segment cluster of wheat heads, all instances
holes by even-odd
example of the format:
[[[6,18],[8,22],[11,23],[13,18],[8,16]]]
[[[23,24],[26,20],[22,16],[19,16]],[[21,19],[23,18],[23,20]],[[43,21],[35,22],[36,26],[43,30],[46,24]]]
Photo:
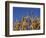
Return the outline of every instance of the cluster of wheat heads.
[[[16,24],[15,22],[13,30],[39,30],[40,28],[40,18],[38,17],[31,18],[30,16],[25,16],[27,17],[22,17],[22,18],[21,22],[16,21]],[[30,20],[27,20],[28,19]]]

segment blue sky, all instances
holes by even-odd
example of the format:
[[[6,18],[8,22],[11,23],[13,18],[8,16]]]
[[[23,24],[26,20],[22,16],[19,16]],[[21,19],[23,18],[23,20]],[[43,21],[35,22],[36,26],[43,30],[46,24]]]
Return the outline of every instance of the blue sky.
[[[31,12],[35,13],[34,14],[34,16],[40,16],[40,8],[30,8],[18,7],[13,7],[13,22],[16,21],[17,18],[18,21],[22,19],[22,16],[25,16],[30,15],[31,17]]]

